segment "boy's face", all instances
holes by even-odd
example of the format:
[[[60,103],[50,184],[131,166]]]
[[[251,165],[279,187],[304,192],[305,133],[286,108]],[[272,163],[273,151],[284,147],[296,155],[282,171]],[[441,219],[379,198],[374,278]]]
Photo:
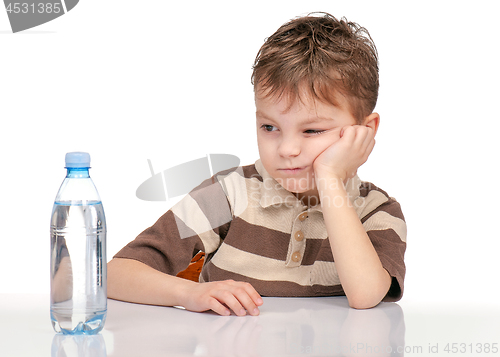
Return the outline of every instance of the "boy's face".
[[[287,111],[289,104],[286,96],[280,100],[276,100],[257,95],[255,96],[258,147],[261,161],[267,172],[286,189],[293,193],[312,193],[316,191],[315,185],[313,164],[315,159],[326,149],[340,138],[341,128],[356,124],[356,120],[347,108],[347,101],[340,101],[339,107],[328,104],[307,97],[302,102],[297,100],[293,104]]]

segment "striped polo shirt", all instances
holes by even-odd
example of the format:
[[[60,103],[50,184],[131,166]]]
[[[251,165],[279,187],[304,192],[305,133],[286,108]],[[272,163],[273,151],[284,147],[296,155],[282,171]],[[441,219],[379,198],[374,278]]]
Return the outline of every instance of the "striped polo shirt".
[[[144,231],[115,255],[116,258],[126,258],[138,260],[166,274],[175,275],[186,268],[194,255],[200,251],[205,252],[205,261],[200,277],[200,282],[216,281],[230,279],[249,282],[263,296],[284,296],[295,297],[345,295],[337,273],[320,205],[309,207],[305,205],[270,176],[259,160],[253,165],[240,167],[222,172],[205,181],[164,214],[154,225]],[[392,278],[391,288],[383,301],[398,301],[403,293],[405,271],[404,256],[406,245],[406,225],[399,203],[373,184],[361,181],[357,175],[346,183],[348,195],[384,267]]]

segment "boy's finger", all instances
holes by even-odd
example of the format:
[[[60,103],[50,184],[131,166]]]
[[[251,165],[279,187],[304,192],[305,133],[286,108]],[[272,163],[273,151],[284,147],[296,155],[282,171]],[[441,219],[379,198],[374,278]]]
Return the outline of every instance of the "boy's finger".
[[[373,139],[369,144],[367,150],[368,156],[371,153],[374,147],[376,142],[375,143],[375,139]]]
[[[255,305],[253,312],[249,310],[248,311],[253,315],[257,315],[260,313],[258,307],[259,306],[263,305],[263,300],[261,296],[260,295],[250,283],[243,283],[245,284],[245,288],[248,294],[252,301]]]
[[[373,148],[375,141],[375,133],[373,129],[369,128],[370,130],[367,131],[367,134],[365,140],[364,138],[364,143],[365,147],[369,148],[371,147],[370,152]]]
[[[361,148],[364,147],[368,146],[368,145],[373,138],[374,137],[372,128],[361,126],[357,126],[356,130],[355,131],[355,136],[354,141],[355,145],[359,145]]]
[[[238,316],[242,316],[246,315],[246,312],[242,305],[239,301],[234,295],[233,293],[228,290],[222,290],[224,291],[220,291],[215,295],[214,296],[219,302],[224,304],[230,309]]]
[[[232,292],[236,298],[248,313],[254,316],[258,315],[259,311],[258,306],[262,305],[263,301],[260,295],[250,283],[242,282],[232,282],[233,288]]]
[[[235,291],[235,296],[243,307],[247,310],[249,314],[254,316],[259,315],[259,310],[256,303],[246,290],[242,289],[243,290],[239,290]]]
[[[342,138],[345,134],[347,130],[354,127],[355,126],[349,125],[347,126],[345,126],[341,128],[340,133],[340,138]]]
[[[244,283],[244,286],[246,291],[255,304],[258,306],[262,305],[263,303],[262,297],[260,295],[251,284],[247,283]]]
[[[356,132],[356,130],[355,126],[347,126],[341,129],[341,138],[343,137],[347,139],[353,140],[355,136]]]
[[[230,280],[226,281],[227,282],[231,284],[234,288],[243,288],[252,299],[256,305],[260,305],[259,306],[263,304],[263,301],[260,295],[250,283],[246,282],[241,282]]]
[[[222,316],[226,316],[230,315],[230,310],[216,299],[217,298],[212,298],[209,302],[209,306],[210,310],[211,310]]]

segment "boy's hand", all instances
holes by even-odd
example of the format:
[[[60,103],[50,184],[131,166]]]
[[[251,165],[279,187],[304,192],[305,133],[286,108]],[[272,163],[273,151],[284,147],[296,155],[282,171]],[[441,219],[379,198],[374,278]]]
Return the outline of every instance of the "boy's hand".
[[[199,312],[211,310],[221,315],[230,315],[230,309],[238,316],[244,316],[247,312],[254,316],[259,315],[259,311],[258,306],[263,305],[263,300],[255,289],[249,283],[230,280],[221,281],[193,284],[183,292],[182,306],[191,311]]]
[[[358,168],[365,163],[375,144],[375,134],[373,129],[367,126],[354,125],[345,127],[340,131],[340,139],[331,145],[320,154],[314,161],[314,168],[316,179],[327,176],[340,179],[344,182],[355,176]]]

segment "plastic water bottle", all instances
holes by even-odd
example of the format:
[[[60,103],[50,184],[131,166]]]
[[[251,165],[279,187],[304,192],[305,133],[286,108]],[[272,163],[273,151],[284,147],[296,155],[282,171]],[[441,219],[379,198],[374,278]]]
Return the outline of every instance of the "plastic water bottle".
[[[106,227],[103,208],[99,195],[89,174],[90,162],[90,154],[81,152],[66,153],[66,161],[67,175],[58,192],[53,206],[50,231],[51,235],[51,304],[50,309],[53,328],[56,332],[66,334],[96,334],[103,328],[107,311]]]

